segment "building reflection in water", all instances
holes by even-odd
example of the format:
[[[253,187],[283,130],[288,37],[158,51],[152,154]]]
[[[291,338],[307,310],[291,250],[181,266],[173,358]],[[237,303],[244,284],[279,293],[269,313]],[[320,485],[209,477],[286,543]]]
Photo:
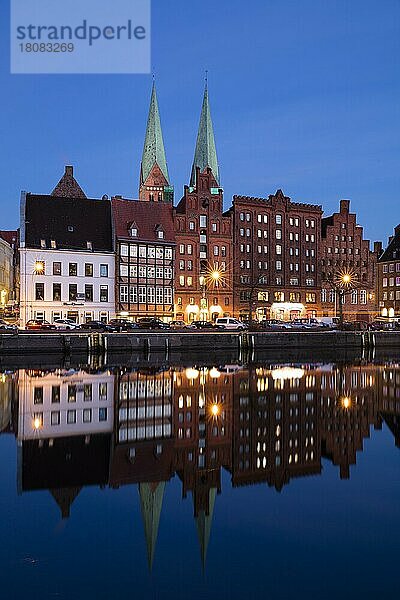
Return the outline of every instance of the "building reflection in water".
[[[63,519],[69,516],[72,503],[84,486],[109,486],[114,489],[131,484],[138,485],[150,569],[153,563],[165,489],[169,480],[177,474],[181,482],[183,499],[191,494],[202,561],[205,565],[216,497],[221,491],[221,467],[230,473],[233,487],[264,483],[280,492],[291,479],[321,474],[323,458],[338,467],[340,478],[349,478],[351,465],[355,465],[357,452],[363,450],[363,440],[369,437],[371,428],[380,429],[385,421],[398,448],[400,439],[400,365],[395,363],[382,366],[362,363],[355,365],[258,365],[153,369],[129,371],[124,368],[100,371],[87,369],[47,371],[18,371],[0,374],[0,425],[2,433],[14,433],[18,439],[18,491],[49,490],[60,508]]]

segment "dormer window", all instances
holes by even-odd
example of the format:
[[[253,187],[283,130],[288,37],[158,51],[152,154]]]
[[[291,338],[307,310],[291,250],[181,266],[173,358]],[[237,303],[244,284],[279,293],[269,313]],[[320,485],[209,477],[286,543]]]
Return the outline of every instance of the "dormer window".
[[[93,248],[92,243],[91,241],[87,241],[87,248],[88,250],[92,250]]]
[[[43,239],[41,239],[40,242],[40,247],[42,248],[46,248],[46,241]]]
[[[157,234],[158,239],[164,239],[164,232],[163,230],[159,230],[158,229]]]
[[[56,242],[55,240],[51,240],[51,248],[55,249],[56,247]]]
[[[129,224],[128,229],[128,230],[131,237],[136,238],[138,237],[138,227],[136,223],[137,222],[133,222]]]
[[[67,228],[68,232],[74,232],[74,227],[71,225],[70,224]]]

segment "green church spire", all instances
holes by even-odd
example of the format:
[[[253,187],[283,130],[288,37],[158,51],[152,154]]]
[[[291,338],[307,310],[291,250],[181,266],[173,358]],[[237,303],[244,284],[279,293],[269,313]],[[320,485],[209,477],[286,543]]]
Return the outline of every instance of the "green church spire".
[[[201,510],[198,515],[195,519],[200,547],[201,557],[203,568],[204,569],[205,567],[207,552],[210,537],[213,514],[215,502],[216,495],[217,491],[216,488],[211,488],[209,491],[209,514],[207,515],[205,511]]]
[[[198,132],[194,158],[191,175],[190,185],[195,187],[196,166],[203,172],[206,167],[210,167],[218,185],[220,184],[218,163],[212,122],[209,103],[207,80],[206,82]]]
[[[166,180],[169,185],[169,178],[162,132],[155,83],[153,82],[152,92],[151,97],[148,117],[144,144],[141,165],[140,185],[142,185],[147,179],[154,165],[157,164]]]
[[[158,533],[158,529],[165,487],[165,482],[161,482],[157,483],[139,483],[139,492],[141,503],[141,508],[144,525],[147,549],[148,563],[150,570],[152,569],[155,549]]]

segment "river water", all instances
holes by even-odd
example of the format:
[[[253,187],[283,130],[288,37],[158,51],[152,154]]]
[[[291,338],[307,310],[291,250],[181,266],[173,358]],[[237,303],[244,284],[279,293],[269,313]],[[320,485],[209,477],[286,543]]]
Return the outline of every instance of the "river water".
[[[0,373],[0,547],[1,597],[6,599],[155,598],[349,598],[398,597],[398,581],[396,576],[400,542],[400,362],[392,358],[384,361],[295,362],[236,364],[221,358],[213,364],[188,358],[185,364],[145,364],[135,367],[82,365],[33,368],[8,368]]]

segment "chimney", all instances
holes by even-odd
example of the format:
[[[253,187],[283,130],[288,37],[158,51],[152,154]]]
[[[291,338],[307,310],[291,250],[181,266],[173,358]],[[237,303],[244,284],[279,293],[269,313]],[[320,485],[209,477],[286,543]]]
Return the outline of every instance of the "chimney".
[[[70,176],[73,177],[73,166],[65,166],[65,174],[66,176]]]
[[[346,200],[342,199],[341,201],[340,199],[340,213],[349,213],[350,204],[350,200]]]
[[[375,241],[373,245],[373,252],[379,257],[381,254],[383,249],[382,246],[382,242],[378,241]]]
[[[394,230],[394,232],[396,236],[399,235],[400,235],[400,224],[396,226]]]

